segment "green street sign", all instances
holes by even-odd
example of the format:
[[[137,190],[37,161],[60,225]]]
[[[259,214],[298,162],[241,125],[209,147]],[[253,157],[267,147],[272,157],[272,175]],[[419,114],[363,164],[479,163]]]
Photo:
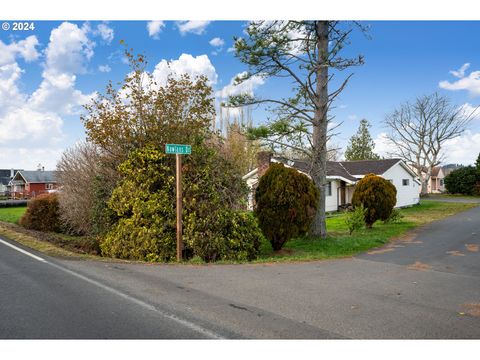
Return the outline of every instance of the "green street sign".
[[[191,147],[190,145],[176,144],[166,144],[165,146],[166,150],[166,154],[191,154]]]

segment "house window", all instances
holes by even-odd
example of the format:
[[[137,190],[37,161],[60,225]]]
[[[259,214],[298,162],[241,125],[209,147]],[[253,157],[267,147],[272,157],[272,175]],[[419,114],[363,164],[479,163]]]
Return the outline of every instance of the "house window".
[[[326,196],[331,196],[332,194],[332,189],[331,182],[328,182],[325,186],[325,190]]]
[[[440,179],[440,186],[444,186],[444,180],[442,179]]]
[[[402,179],[402,185],[404,186],[408,186],[409,184],[409,179]]]
[[[46,190],[50,190],[53,189],[53,184],[45,184],[45,188]]]

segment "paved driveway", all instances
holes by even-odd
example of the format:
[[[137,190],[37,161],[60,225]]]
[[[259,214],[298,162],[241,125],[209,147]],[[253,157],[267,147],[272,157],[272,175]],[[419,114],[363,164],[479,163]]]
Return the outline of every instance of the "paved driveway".
[[[62,287],[53,287],[49,289],[56,298],[63,299],[63,293],[75,294],[75,303],[103,301],[99,293],[91,288],[102,284],[116,290],[106,295],[107,302],[115,309],[127,306],[129,301],[136,313],[140,302],[172,317],[227,338],[378,338],[480,338],[480,214],[480,206],[425,227],[414,236],[398,240],[387,246],[353,258],[290,264],[186,266],[168,265],[155,265],[47,259],[70,272],[60,275]],[[130,311],[123,317],[116,313],[119,323],[117,332],[106,333],[112,337],[128,336],[129,322],[135,325],[144,337],[178,336],[183,337],[201,336],[188,327],[176,326],[173,334],[167,331],[168,323],[159,316],[150,318],[165,322],[158,333],[146,330],[154,328],[154,322],[147,322],[144,332]],[[73,273],[90,280],[72,282],[77,290],[70,290],[68,279]],[[83,324],[83,333],[97,326],[95,316],[89,316],[89,324]],[[57,321],[51,324],[68,329],[68,323]],[[12,319],[16,317],[15,309],[4,309]],[[22,291],[23,298],[28,297],[29,289]],[[94,293],[96,300],[84,298]],[[61,334],[61,328],[51,333]],[[22,335],[29,338],[30,332]],[[62,308],[63,315],[68,310]],[[97,321],[105,321],[103,316]]]

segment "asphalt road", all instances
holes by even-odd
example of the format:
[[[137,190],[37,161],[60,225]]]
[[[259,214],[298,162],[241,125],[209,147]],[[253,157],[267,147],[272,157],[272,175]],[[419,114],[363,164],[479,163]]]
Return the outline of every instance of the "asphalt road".
[[[421,229],[416,235],[397,240],[383,248],[349,259],[290,264],[183,266],[50,259],[41,255],[47,262],[39,261],[0,243],[0,338],[302,338],[306,339],[333,338],[383,339],[390,338],[480,338],[480,206]]]

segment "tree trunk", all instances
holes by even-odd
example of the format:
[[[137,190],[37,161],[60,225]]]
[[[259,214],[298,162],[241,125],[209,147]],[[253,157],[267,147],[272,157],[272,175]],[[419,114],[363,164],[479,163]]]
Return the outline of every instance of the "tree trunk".
[[[319,201],[311,231],[311,235],[326,238],[327,234],[326,223],[326,213],[325,202],[326,198],[325,189],[326,182],[327,132],[328,120],[327,122],[328,94],[328,67],[326,63],[328,55],[328,21],[318,21],[316,24],[317,46],[318,55],[316,75],[317,81],[316,88],[317,100],[315,105],[315,109],[313,125],[313,133],[312,166],[311,175],[314,182],[320,191]]]

